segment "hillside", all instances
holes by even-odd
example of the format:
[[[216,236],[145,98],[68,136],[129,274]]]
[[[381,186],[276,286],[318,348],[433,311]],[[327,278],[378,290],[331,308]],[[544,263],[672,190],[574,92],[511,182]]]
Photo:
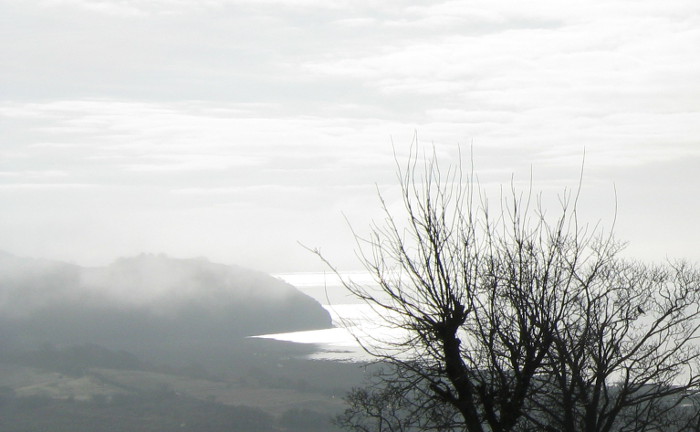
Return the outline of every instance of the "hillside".
[[[331,326],[330,317],[322,306],[290,285],[263,273],[197,259],[175,259],[160,255],[143,255],[119,260],[106,267],[90,268],[54,261],[20,258],[0,252],[0,430],[32,432],[46,430],[80,432],[193,430],[199,432],[334,431],[328,420],[343,407],[341,396],[361,379],[363,373],[354,365],[306,360],[313,347],[247,337],[257,334],[326,328]]]
[[[97,344],[115,350],[126,350],[152,362],[187,364],[197,361],[210,366],[227,364],[251,356],[246,336],[265,333],[326,328],[331,326],[330,317],[320,304],[288,284],[265,274],[233,266],[212,263],[204,259],[176,259],[160,255],[144,255],[121,259],[106,267],[90,268],[54,261],[20,258],[7,254],[0,254],[0,348],[4,353],[36,349],[45,345],[60,347],[87,344]]]

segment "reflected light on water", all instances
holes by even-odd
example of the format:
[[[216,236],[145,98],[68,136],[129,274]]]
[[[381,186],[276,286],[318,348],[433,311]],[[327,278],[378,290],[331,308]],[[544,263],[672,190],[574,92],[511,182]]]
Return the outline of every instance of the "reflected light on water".
[[[318,351],[309,357],[316,359],[324,359],[346,361],[359,361],[368,360],[372,357],[364,351],[360,343],[376,346],[377,340],[396,340],[401,336],[399,331],[378,325],[382,322],[381,316],[368,305],[354,298],[343,286],[339,277],[332,273],[289,273],[273,275],[293,285],[306,294],[317,300],[331,315],[334,328],[315,330],[259,335],[254,337],[288,342],[318,345]],[[365,272],[347,272],[340,276],[369,287],[374,283],[371,275]]]

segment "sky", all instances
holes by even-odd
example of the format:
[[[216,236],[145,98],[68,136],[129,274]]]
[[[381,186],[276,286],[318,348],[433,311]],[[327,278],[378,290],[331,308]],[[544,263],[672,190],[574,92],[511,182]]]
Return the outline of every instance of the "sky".
[[[448,163],[467,153],[485,188],[532,181],[535,189],[551,195],[577,186],[585,153],[581,206],[584,216],[615,226],[617,237],[630,243],[626,253],[647,261],[682,258],[700,263],[700,201],[696,197],[700,183],[700,3],[695,0],[488,1],[178,0],[0,0],[0,249],[17,255],[64,260],[84,265],[104,265],[119,257],[147,252],[182,257],[202,257],[270,272],[319,271],[326,267],[299,243],[319,249],[341,269],[358,269],[350,225],[360,233],[374,220],[380,220],[378,190],[391,199],[396,187],[395,163],[404,161],[415,139]]]

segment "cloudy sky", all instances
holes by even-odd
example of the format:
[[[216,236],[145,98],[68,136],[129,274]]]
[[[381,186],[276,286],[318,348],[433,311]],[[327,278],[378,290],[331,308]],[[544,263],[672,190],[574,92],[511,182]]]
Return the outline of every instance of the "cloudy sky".
[[[415,2],[394,0],[0,0],[0,249],[22,256],[57,258],[88,265],[105,264],[120,256],[159,251],[178,257],[205,256],[216,261],[276,272],[321,269],[320,263],[296,242],[320,248],[345,269],[354,268],[353,246],[344,215],[359,229],[378,216],[376,186],[390,194],[395,181],[392,142],[399,158],[404,157],[415,135],[449,161],[460,147],[473,150],[476,168],[485,185],[534,178],[535,187],[548,192],[575,186],[585,148],[584,200],[589,217],[610,220],[617,202],[617,235],[631,243],[627,252],[648,260],[682,256],[700,262],[700,4],[697,0],[549,1],[484,0]]]

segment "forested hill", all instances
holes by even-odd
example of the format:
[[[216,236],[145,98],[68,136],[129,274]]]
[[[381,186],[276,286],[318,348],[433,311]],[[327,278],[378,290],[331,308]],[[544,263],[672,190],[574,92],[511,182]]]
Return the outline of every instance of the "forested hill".
[[[234,351],[244,336],[265,333],[323,328],[331,327],[330,317],[320,304],[292,286],[265,274],[238,267],[216,264],[203,259],[176,259],[161,255],[145,255],[120,259],[107,267],[87,268],[61,262],[20,258],[2,252],[0,256],[0,349],[30,349],[48,343],[59,346],[92,343],[158,357],[188,353],[206,353],[207,357]]]

